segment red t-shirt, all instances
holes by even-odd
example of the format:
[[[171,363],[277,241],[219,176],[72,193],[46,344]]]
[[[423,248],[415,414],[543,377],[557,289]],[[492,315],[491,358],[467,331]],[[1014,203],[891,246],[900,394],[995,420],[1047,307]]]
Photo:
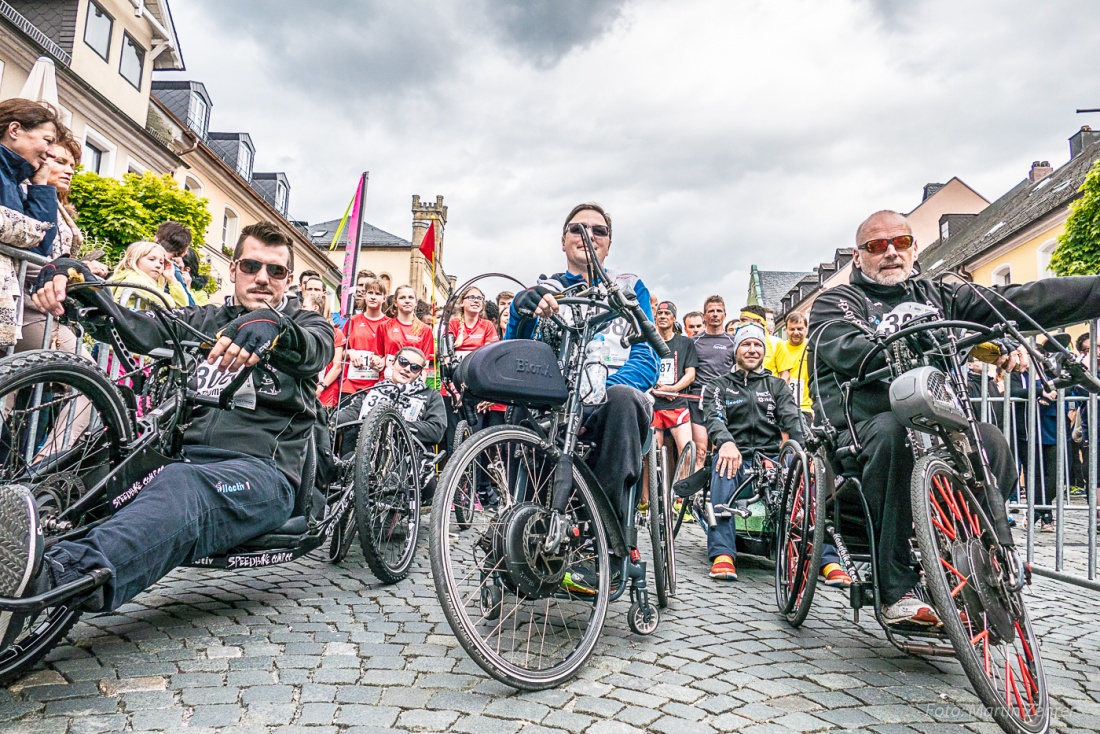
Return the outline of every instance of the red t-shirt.
[[[462,318],[452,318],[448,324],[448,331],[455,339],[454,345],[455,352],[470,352],[487,344],[499,340],[492,322],[480,317],[472,328],[468,328]]]
[[[337,403],[340,380],[335,380],[323,390],[320,396],[321,403],[327,407],[334,407]],[[336,350],[345,347],[347,340],[343,332],[338,328],[334,326],[334,346]],[[331,368],[333,363],[331,363],[324,371],[321,376],[323,378]]]
[[[408,346],[419,348],[424,354],[430,364],[434,358],[434,341],[432,330],[424,324],[415,323],[406,326],[396,318],[387,319],[385,327],[381,332],[382,338],[383,353],[387,358],[395,355],[402,348]],[[418,334],[413,333],[414,327],[420,329]]]
[[[370,319],[364,314],[357,314],[345,324],[344,329],[347,339],[346,349],[351,350],[368,351],[376,355],[384,355],[383,342],[383,332],[390,319],[384,316],[377,319]],[[369,388],[378,382],[382,378],[368,379],[353,379],[348,377],[351,364],[347,354],[345,356],[344,375],[342,393],[348,394]]]

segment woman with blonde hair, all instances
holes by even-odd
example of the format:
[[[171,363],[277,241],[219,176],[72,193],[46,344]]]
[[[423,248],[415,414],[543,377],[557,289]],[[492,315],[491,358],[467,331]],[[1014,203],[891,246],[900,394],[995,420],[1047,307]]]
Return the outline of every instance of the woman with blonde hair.
[[[408,285],[401,285],[394,291],[395,316],[389,320],[382,332],[383,351],[388,360],[396,355],[401,348],[411,346],[419,349],[426,355],[429,365],[434,358],[434,341],[431,329],[415,315],[417,298],[412,287]]]
[[[108,283],[122,283],[144,286],[165,295],[170,306],[179,307],[188,306],[187,297],[178,281],[164,277],[165,265],[168,255],[164,248],[155,242],[140,241],[130,244]],[[128,285],[119,285],[112,289],[114,300],[122,306],[136,310],[149,309],[151,301],[163,306],[164,302],[145,289],[135,288]]]

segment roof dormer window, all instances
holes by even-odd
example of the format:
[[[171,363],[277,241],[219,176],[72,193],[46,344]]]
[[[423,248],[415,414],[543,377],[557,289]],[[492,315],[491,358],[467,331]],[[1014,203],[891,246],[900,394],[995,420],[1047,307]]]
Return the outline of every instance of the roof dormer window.
[[[243,140],[240,144],[237,169],[239,175],[247,181],[251,180],[253,160],[253,152]]]

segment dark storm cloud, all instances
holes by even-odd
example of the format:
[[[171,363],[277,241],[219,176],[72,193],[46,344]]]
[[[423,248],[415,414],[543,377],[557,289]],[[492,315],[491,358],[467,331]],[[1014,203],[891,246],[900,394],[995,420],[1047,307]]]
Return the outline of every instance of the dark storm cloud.
[[[622,12],[626,0],[486,0],[486,15],[497,36],[505,46],[515,51],[532,65],[541,69],[551,68],[573,49],[585,47],[609,31]]]

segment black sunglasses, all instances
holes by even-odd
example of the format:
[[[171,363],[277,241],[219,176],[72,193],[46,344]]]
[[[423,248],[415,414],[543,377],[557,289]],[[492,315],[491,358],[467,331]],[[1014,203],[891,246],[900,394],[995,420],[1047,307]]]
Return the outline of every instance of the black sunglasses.
[[[267,273],[270,277],[276,280],[281,280],[286,278],[289,274],[288,268],[282,265],[271,263],[263,263],[257,260],[251,259],[241,259],[236,261],[238,268],[244,273],[248,275],[256,275],[262,268],[266,267]]]
[[[871,240],[860,245],[859,249],[864,250],[875,255],[886,253],[890,245],[893,245],[896,251],[903,251],[909,249],[915,242],[915,238],[911,235],[902,235],[892,238],[884,238]]]
[[[400,367],[407,368],[414,374],[420,374],[426,365],[415,363],[403,356],[396,357],[396,362]]]
[[[579,223],[570,223],[565,227],[568,233],[580,236],[585,228],[589,229],[592,235],[598,237],[609,237],[610,233],[610,228],[605,225],[592,225],[590,226]]]

